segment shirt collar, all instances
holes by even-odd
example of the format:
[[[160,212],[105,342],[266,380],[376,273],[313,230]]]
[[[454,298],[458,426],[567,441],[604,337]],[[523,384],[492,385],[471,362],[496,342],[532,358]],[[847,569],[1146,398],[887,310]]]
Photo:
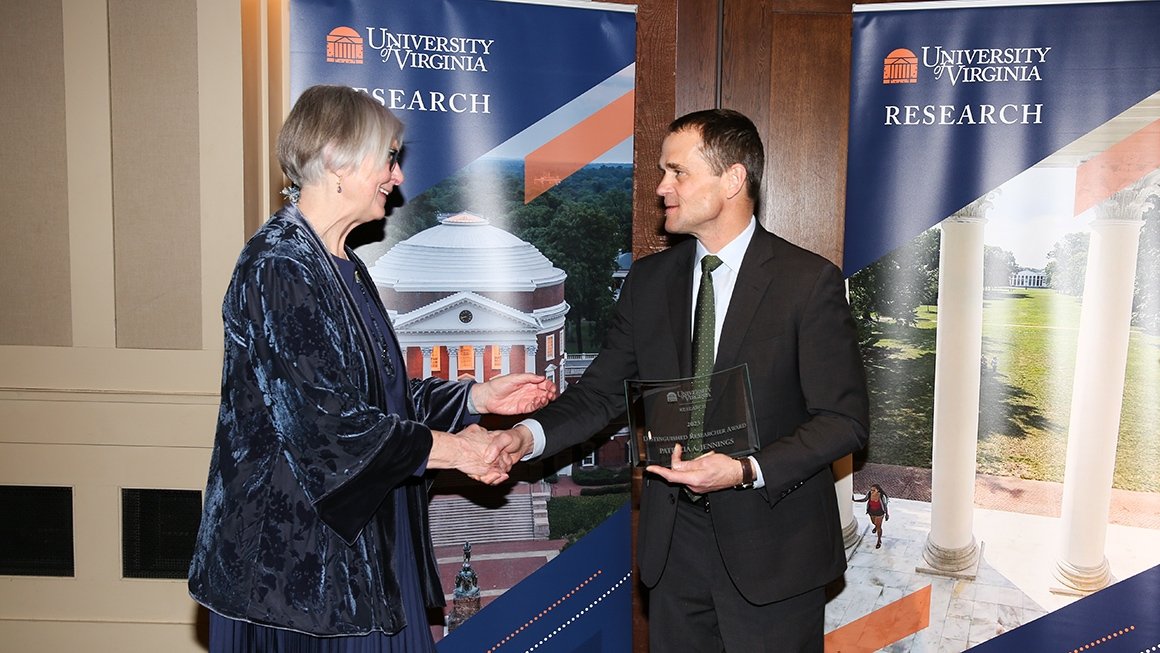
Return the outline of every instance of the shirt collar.
[[[739,270],[751,240],[756,230],[756,220],[752,215],[746,228],[731,241],[719,250],[716,254],[729,269],[735,272]],[[696,256],[695,260],[699,262],[704,256],[711,253],[698,239],[696,246]]]

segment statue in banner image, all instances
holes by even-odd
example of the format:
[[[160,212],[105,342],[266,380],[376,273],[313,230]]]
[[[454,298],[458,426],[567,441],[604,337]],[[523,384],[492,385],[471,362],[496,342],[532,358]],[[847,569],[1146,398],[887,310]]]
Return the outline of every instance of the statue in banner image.
[[[478,581],[478,577],[470,562],[471,554],[471,542],[466,542],[463,547],[464,554],[461,568],[456,576],[451,611],[448,617],[448,632],[454,630],[469,618],[478,612],[481,607],[481,594]]]

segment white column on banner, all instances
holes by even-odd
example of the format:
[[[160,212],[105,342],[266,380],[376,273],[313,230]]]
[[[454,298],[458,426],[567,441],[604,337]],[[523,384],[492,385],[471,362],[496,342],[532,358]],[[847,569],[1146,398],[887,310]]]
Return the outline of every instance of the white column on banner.
[[[860,538],[858,521],[854,511],[853,496],[853,454],[841,458],[832,464],[832,472],[835,479],[835,491],[838,501],[844,548],[848,551],[858,544]],[[849,279],[845,279],[845,293],[847,302],[849,302]]]
[[[836,461],[831,465],[835,479],[835,491],[838,501],[844,547],[849,549],[856,545],[860,539],[858,520],[855,513],[852,499],[853,495],[853,458],[852,453]]]
[[[536,366],[537,346],[533,344],[531,345],[525,345],[525,372],[532,373],[536,373]]]
[[[1118,193],[1096,208],[1097,216],[1092,223],[1077,346],[1061,514],[1062,550],[1054,572],[1066,591],[1091,592],[1110,584],[1110,571],[1105,553],[1106,535],[1125,380],[1139,238],[1149,195],[1158,189],[1159,174],[1152,173],[1153,183],[1144,182]]]
[[[512,350],[512,345],[500,345],[501,357],[501,368],[500,373],[504,375],[510,373],[510,358]]]
[[[973,535],[973,519],[980,390],[980,360],[982,344],[982,323],[984,252],[983,238],[986,212],[990,207],[993,194],[988,194],[943,221],[940,249],[933,420],[931,528],[922,555],[929,566],[920,571],[968,575],[978,560],[978,546]]]
[[[432,364],[431,360],[436,350],[432,347],[422,347],[421,350],[423,365],[422,378],[429,378],[432,374]]]
[[[486,345],[477,345],[474,349],[474,362],[475,377],[477,381],[484,382],[485,380],[484,353],[486,349]]]
[[[453,381],[457,379],[459,375],[458,364],[459,347],[455,347],[447,346],[448,356],[448,379]]]

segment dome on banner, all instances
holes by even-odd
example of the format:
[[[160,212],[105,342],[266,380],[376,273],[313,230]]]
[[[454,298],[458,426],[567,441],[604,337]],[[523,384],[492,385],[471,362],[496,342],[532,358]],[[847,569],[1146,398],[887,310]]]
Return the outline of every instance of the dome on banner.
[[[439,224],[398,243],[374,264],[370,271],[378,287],[401,293],[424,291],[531,292],[539,289],[562,288],[566,274],[532,245],[509,232],[491,225],[487,219],[470,213],[463,212],[440,217]]]
[[[438,376],[449,379],[470,376],[482,381],[502,373],[530,371],[546,375],[563,388],[564,322],[569,307],[564,299],[565,273],[532,245],[475,214],[462,212],[439,217],[439,224],[394,245],[368,269],[387,308],[406,356],[410,377]]]

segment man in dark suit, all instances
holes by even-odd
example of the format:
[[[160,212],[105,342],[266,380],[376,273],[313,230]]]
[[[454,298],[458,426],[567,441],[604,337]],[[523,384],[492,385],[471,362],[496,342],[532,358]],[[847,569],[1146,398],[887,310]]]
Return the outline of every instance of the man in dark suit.
[[[868,401],[862,365],[840,271],[830,262],[765,231],[754,219],[765,155],[754,123],[735,111],[708,109],[675,119],[663,144],[659,165],[663,175],[656,191],[663,202],[666,232],[694,236],[662,252],[635,262],[625,282],[603,348],[582,377],[557,400],[511,430],[498,433],[489,454],[502,463],[554,453],[589,438],[624,410],[624,379],[660,380],[687,377],[694,373],[694,332],[710,344],[709,363],[717,371],[746,363],[753,393],[760,451],[740,460],[714,451],[684,460],[677,445],[670,467],[648,466],[643,486],[638,533],[639,578],[649,589],[650,640],[652,651],[823,651],[824,585],[841,574],[846,567],[831,462],[864,447],[868,438]],[[700,293],[714,298],[711,323],[694,326],[694,306]],[[720,266],[703,273],[701,258],[714,254]],[[710,275],[712,291],[703,291],[702,273]]]

